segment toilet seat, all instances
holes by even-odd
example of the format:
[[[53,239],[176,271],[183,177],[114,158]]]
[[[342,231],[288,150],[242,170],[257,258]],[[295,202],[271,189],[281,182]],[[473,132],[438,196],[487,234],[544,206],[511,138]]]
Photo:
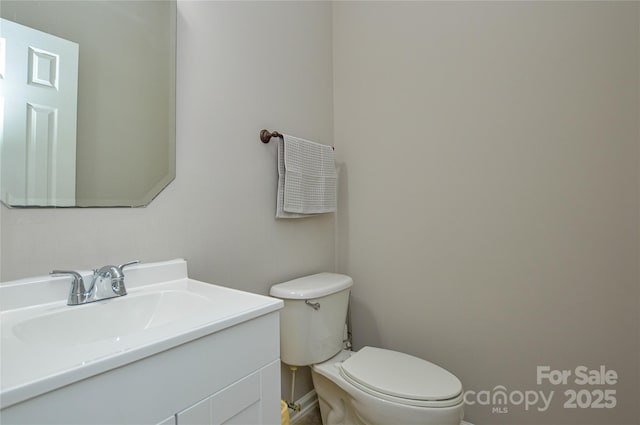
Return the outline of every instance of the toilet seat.
[[[422,407],[447,407],[459,404],[463,402],[462,385],[458,378],[446,370],[430,362],[404,353],[372,347],[364,347],[344,361],[340,366],[340,374],[348,382],[363,391],[385,400],[401,404]]]

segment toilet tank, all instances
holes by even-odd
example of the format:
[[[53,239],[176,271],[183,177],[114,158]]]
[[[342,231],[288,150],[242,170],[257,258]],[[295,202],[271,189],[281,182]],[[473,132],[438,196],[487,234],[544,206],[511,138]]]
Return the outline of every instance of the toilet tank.
[[[281,359],[284,363],[295,366],[301,366],[314,364],[322,362],[337,354],[343,347],[343,339],[350,289],[353,283],[352,279],[345,275],[325,272],[300,278],[272,286],[269,295],[284,300],[284,307],[280,312],[280,325]]]

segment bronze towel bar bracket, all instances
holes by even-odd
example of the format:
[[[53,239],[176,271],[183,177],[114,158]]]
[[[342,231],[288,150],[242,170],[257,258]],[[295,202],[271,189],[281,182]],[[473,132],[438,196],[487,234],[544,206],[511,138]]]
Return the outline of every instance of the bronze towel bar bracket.
[[[262,129],[260,133],[260,140],[265,144],[270,142],[271,138],[275,137],[282,138],[283,138],[283,135],[277,131],[271,132],[266,129]]]

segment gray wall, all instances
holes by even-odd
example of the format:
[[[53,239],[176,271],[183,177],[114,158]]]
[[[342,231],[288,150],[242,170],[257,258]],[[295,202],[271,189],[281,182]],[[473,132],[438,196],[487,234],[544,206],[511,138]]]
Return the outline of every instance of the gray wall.
[[[544,412],[508,404],[509,413],[492,413],[491,406],[467,406],[468,421],[480,424],[637,424],[639,420],[638,330],[639,322],[638,226],[639,208],[639,26],[638,3],[572,2],[338,2],[334,4],[334,97],[336,153],[343,164],[338,235],[338,269],[354,276],[353,319],[356,346],[375,345],[397,349],[438,362],[459,376],[468,390],[483,391],[502,385],[509,391],[556,390],[550,409]],[[537,386],[535,373],[538,364],[558,369],[605,366],[618,372],[619,384],[612,386]],[[565,390],[615,388],[618,402],[616,409],[564,409]]]

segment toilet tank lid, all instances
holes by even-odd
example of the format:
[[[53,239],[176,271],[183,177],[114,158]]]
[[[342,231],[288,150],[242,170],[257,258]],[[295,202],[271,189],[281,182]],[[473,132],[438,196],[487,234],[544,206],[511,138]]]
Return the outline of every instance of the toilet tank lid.
[[[283,299],[312,299],[333,294],[349,288],[353,285],[353,280],[349,276],[341,274],[324,272],[299,278],[271,286],[270,293],[271,296]]]

